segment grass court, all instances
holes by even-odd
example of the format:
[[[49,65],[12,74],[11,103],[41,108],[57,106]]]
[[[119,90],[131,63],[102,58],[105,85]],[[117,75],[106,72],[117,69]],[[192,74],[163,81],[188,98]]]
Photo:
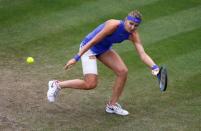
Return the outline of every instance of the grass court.
[[[201,48],[200,44],[201,38],[201,0],[138,0],[134,1],[126,0],[45,0],[0,0],[0,130],[13,130],[26,131],[30,130],[45,131],[64,131],[68,130],[77,131],[81,130],[85,131],[183,131],[201,131]],[[52,79],[66,80],[67,79],[82,78],[82,73],[80,61],[70,71],[64,71],[63,67],[67,60],[77,53],[81,40],[98,25],[109,19],[124,19],[127,13],[134,9],[138,9],[143,15],[143,22],[139,28],[140,35],[146,52],[152,57],[157,64],[167,66],[169,75],[169,84],[166,92],[162,93],[159,91],[157,80],[151,74],[149,69],[140,60],[132,44],[127,41],[113,47],[120,55],[128,67],[129,71],[128,80],[119,102],[126,109],[130,112],[130,116],[124,117],[105,113],[105,104],[111,95],[112,87],[115,77],[113,73],[100,63],[98,63],[99,73],[99,83],[96,89],[88,91],[67,89],[61,91],[58,100],[55,104],[49,104],[46,99],[47,85],[48,81]],[[24,61],[29,55],[35,58],[35,64],[29,65]]]

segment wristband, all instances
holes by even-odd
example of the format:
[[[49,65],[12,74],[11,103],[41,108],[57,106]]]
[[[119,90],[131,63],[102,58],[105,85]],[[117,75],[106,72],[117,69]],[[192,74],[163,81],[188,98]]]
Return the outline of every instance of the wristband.
[[[156,65],[153,65],[151,68],[153,70],[158,69],[160,68]]]
[[[81,56],[80,58],[80,55],[76,54],[73,58],[77,61],[76,62],[80,60]]]

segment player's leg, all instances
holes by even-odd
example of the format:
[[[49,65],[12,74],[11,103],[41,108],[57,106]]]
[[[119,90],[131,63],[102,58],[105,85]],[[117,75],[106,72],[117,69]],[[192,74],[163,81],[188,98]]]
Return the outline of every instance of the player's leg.
[[[93,74],[87,74],[85,75],[84,76],[84,80],[78,79],[62,81],[59,81],[55,80],[49,81],[48,85],[49,87],[47,94],[47,99],[48,97],[49,102],[54,102],[60,90],[64,88],[68,88],[79,89],[87,90],[94,89],[96,87],[97,83],[97,75]]]
[[[114,84],[113,89],[112,97],[110,102],[111,104],[115,104],[118,101],[119,97],[121,94],[123,90],[125,83],[127,79],[127,74],[128,70],[126,66],[118,54],[113,50],[110,50],[106,52],[98,57],[99,60],[108,67],[113,70],[116,75],[117,76]]]
[[[87,90],[95,88],[97,85],[97,66],[96,57],[92,55],[91,51],[89,50],[81,57],[83,70],[84,78],[83,80],[79,79],[69,80],[64,81],[60,81],[52,80],[54,81],[49,81],[49,89],[47,93],[48,100],[51,102],[54,102],[57,95],[60,89],[67,88],[80,89]]]
[[[58,84],[61,89],[65,88],[69,88],[80,89],[87,90],[94,89],[97,85],[97,75],[95,74],[87,74],[85,75],[84,76],[84,80],[80,79],[69,80],[63,81],[58,82]]]
[[[127,74],[128,70],[122,59],[120,57],[114,50],[110,50],[100,55],[98,58],[100,61],[112,70],[113,70],[116,75],[116,79],[113,88],[112,96],[110,101],[106,108],[106,111],[110,113],[115,113],[121,115],[128,115],[128,113],[125,109],[124,111],[118,103],[117,105],[117,102],[123,90],[125,83],[127,79]]]
[[[63,81],[58,83],[58,85],[62,88],[67,88],[82,89],[87,90],[95,88],[97,85],[97,63],[96,58],[90,50],[89,50],[85,53],[84,53],[82,57],[81,57],[83,73],[84,75],[84,80],[79,79],[69,80]]]

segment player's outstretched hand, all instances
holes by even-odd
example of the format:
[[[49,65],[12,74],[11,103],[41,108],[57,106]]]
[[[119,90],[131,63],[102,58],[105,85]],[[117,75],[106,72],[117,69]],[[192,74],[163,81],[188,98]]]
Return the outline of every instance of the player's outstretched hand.
[[[73,66],[75,63],[76,65],[76,60],[73,58],[71,59],[65,64],[64,69],[66,70]]]

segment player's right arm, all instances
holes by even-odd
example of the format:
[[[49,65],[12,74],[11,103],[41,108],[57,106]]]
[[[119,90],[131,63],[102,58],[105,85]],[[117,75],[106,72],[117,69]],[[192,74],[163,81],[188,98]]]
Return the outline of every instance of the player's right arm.
[[[103,39],[108,35],[112,34],[117,28],[120,23],[120,21],[118,20],[109,20],[107,21],[106,22],[104,28],[91,40],[84,46],[82,48],[77,54],[78,55],[73,56],[75,57],[71,59],[66,63],[64,68],[66,69],[70,67],[76,63],[85,52],[89,50],[92,46],[99,42]]]
[[[132,41],[137,51],[137,52],[139,55],[141,59],[145,64],[149,66],[152,71],[153,76],[154,75],[157,75],[159,71],[159,67],[155,64],[151,57],[145,52],[140,39],[139,35],[137,31],[136,31],[132,33],[129,39]]]

